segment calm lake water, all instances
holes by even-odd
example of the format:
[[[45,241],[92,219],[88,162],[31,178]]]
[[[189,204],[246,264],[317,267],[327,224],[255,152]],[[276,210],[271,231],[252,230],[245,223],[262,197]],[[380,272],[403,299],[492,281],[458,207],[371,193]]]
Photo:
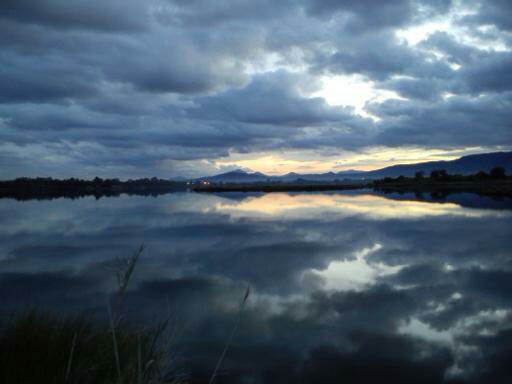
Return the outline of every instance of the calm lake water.
[[[224,361],[218,382],[269,383],[335,383],[397,382],[412,383],[461,382],[504,383],[511,378],[512,334],[512,212],[509,201],[497,201],[472,195],[450,195],[451,202],[416,201],[412,196],[386,196],[353,192],[349,193],[269,194],[210,194],[178,193],[154,197],[85,198],[19,202],[7,199],[0,200],[0,309],[2,317],[26,307],[48,308],[65,313],[85,311],[106,315],[106,302],[116,283],[111,260],[132,254],[142,242],[146,247],[136,268],[126,299],[126,319],[148,322],[173,314],[177,338],[175,347],[178,364],[189,370],[196,379],[209,376],[237,317],[238,306],[248,284],[252,289],[234,341]]]

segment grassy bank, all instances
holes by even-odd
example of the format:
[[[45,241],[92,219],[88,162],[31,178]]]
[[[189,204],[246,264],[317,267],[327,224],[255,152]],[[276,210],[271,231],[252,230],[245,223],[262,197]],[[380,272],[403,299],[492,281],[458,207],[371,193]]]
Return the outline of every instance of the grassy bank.
[[[112,298],[107,300],[105,311],[109,319],[102,321],[90,314],[82,314],[73,316],[33,309],[13,315],[10,319],[0,324],[0,383],[18,384],[47,383],[143,384],[156,383],[183,383],[186,376],[173,367],[172,342],[173,331],[169,328],[170,315],[164,320],[147,327],[134,326],[127,321],[123,314],[123,299],[138,260],[144,249],[143,245],[131,256],[117,259],[112,265],[117,281],[116,291]]]
[[[117,284],[115,293],[108,298],[105,312],[109,319],[102,321],[90,314],[82,314],[73,316],[33,309],[13,315],[10,319],[0,323],[0,383],[19,384],[47,383],[82,384],[90,383],[99,384],[161,384],[166,383],[179,384],[187,382],[188,374],[175,364],[175,358],[173,349],[174,331],[170,325],[170,312],[165,319],[150,326],[137,326],[128,322],[123,313],[123,300],[131,278],[144,247],[140,247],[131,257],[120,258],[113,263]],[[239,307],[237,319],[208,383],[213,384],[241,320],[241,315],[250,293],[248,286]]]
[[[171,365],[173,361],[166,321],[148,328],[138,328],[118,320],[115,329],[116,342],[114,347],[112,329],[107,322],[99,322],[86,315],[64,316],[55,313],[30,310],[14,316],[0,328],[0,382],[5,383],[131,383],[137,384],[148,383],[181,383],[185,377]],[[116,362],[118,358],[119,367]]]
[[[468,192],[486,196],[493,196],[512,197],[512,180],[508,179],[500,180],[454,180],[438,181],[430,179],[417,180],[413,179],[396,179],[389,181],[381,181],[375,182],[373,186],[375,190],[386,192],[403,192],[426,193],[445,195],[452,193]]]

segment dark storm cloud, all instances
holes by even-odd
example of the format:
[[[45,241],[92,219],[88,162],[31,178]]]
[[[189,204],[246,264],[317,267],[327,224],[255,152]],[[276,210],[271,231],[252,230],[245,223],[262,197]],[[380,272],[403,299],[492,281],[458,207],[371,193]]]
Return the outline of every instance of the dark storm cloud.
[[[510,141],[508,122],[511,60],[508,46],[499,50],[478,47],[448,32],[436,32],[415,46],[399,37],[397,31],[458,10],[451,1],[394,0],[387,2],[312,1],[223,1],[214,3],[203,1],[48,1],[35,3],[24,1],[3,1],[0,5],[0,83],[0,131],[3,175],[37,174],[33,156],[42,159],[41,169],[55,176],[94,172],[119,172],[118,176],[149,172],[164,176],[183,160],[215,159],[236,152],[309,149],[315,151],[347,149],[356,150],[370,146],[432,145],[450,147],[503,145]],[[389,100],[367,104],[366,109],[381,119],[377,124],[348,107],[332,106],[311,94],[319,89],[321,75],[357,75],[373,83],[375,88],[393,91],[406,100]],[[511,9],[505,1],[470,3],[478,12],[455,20],[469,37],[482,38],[481,25],[495,25],[494,34],[504,45],[508,38],[500,30],[509,28],[505,17]],[[442,98],[446,93],[458,95],[456,99]]]
[[[369,77],[382,80],[393,74],[402,74],[418,61],[417,54],[404,43],[397,43],[395,39],[391,33],[386,33],[360,37],[358,42],[354,41],[333,54],[328,56],[319,58],[317,65],[320,68],[324,68],[333,73],[362,74]]]
[[[347,0],[339,1],[320,1],[313,0],[305,2],[306,6],[306,11],[314,15],[330,17],[340,13],[348,15],[348,29],[360,30],[396,26],[402,25],[410,20],[414,12],[414,8],[411,1],[407,0],[393,0],[376,4],[370,1],[363,1],[355,2]]]
[[[400,75],[429,79],[436,78],[446,79],[452,77],[454,72],[450,67],[448,62],[436,58],[432,53],[419,50],[398,38],[391,32],[382,32],[377,34],[364,35],[351,39],[342,40],[338,51],[330,55],[324,56],[318,56],[315,65],[319,70],[323,69],[335,74],[360,74],[375,80],[384,80],[393,76]]]
[[[228,148],[244,151],[278,148],[286,141],[295,140],[297,147],[313,147],[321,141],[326,145],[332,145],[332,135],[336,134],[348,145],[356,140],[367,140],[369,136],[364,135],[372,125],[370,120],[355,116],[350,108],[330,107],[322,98],[306,98],[301,95],[301,87],[311,86],[309,80],[283,71],[257,76],[243,88],[226,91],[213,96],[195,98],[194,104],[155,97],[148,103],[151,94],[130,93],[134,90],[128,86],[98,89],[97,95],[85,97],[80,104],[70,103],[68,97],[55,104],[44,103],[33,109],[27,109],[25,104],[12,104],[0,106],[4,119],[4,135],[10,134],[12,142],[37,144],[42,141],[53,142],[53,152],[57,150],[62,154],[69,152],[70,147],[77,146],[70,154],[79,162],[94,150],[95,156],[88,161],[99,165],[103,163],[116,164],[150,165],[165,159],[195,159],[225,155]],[[316,127],[317,132],[305,138],[303,128]],[[163,145],[164,149],[153,151],[148,148]],[[66,142],[59,144],[64,130]]]
[[[451,62],[462,65],[478,58],[478,55],[484,53],[476,48],[460,42],[456,40],[454,36],[446,32],[439,32],[439,31],[427,36],[429,37],[420,43],[421,47],[438,51],[445,55],[447,59]]]
[[[444,87],[443,84],[438,81],[412,78],[401,78],[397,79],[385,81],[381,85],[385,88],[390,89],[398,93],[402,97],[409,99],[425,100],[425,101],[437,99]]]
[[[78,28],[108,31],[131,31],[143,28],[146,22],[148,9],[143,3],[133,0],[90,1],[70,0],[52,0],[41,2],[33,2],[29,0],[4,0],[0,5],[0,19],[9,19],[24,23],[45,25],[51,28],[58,28],[67,29]]]
[[[79,72],[58,60],[51,60],[36,64],[30,61],[19,58],[10,59],[10,57],[0,61],[0,81],[3,85],[0,91],[0,103],[36,102],[53,101],[57,101],[69,98],[80,98],[95,93],[95,78],[84,72]]]
[[[107,58],[93,58],[102,69],[105,76],[112,80],[131,84],[143,91],[158,93],[172,93],[191,94],[211,91],[228,86],[241,86],[247,78],[242,72],[242,59],[237,58],[237,53],[228,49],[221,52],[217,51],[217,46],[220,42],[204,34],[197,39],[170,33],[155,34],[154,39],[126,44],[120,43],[118,54]]]
[[[111,115],[100,114],[87,110],[80,105],[65,102],[62,104],[51,104],[45,103],[39,104],[37,108],[27,111],[24,106],[19,104],[13,105],[0,105],[3,115],[8,121],[7,125],[20,133],[28,131],[36,131],[60,134],[58,132],[68,130],[72,132],[82,129],[116,129],[125,118],[121,118]]]
[[[512,90],[512,52],[499,52],[482,58],[477,63],[460,69],[457,77],[461,79],[462,83],[461,87],[468,92],[474,94],[478,94],[490,92],[503,92]]]
[[[370,0],[359,1],[341,0],[343,1],[330,0],[326,1],[314,0],[304,0],[306,13],[316,16],[330,18],[340,16],[344,31],[349,34],[361,33],[390,28],[401,27],[411,23],[420,21],[424,18],[429,16],[433,13],[445,12],[449,10],[452,4],[452,0],[425,1],[403,0],[393,0],[382,2],[374,2]]]
[[[476,5],[477,11],[476,13],[463,17],[461,21],[475,25],[493,25],[501,29],[509,31],[512,29],[512,4],[506,0],[492,0],[488,1],[482,0],[478,0],[469,2]]]
[[[158,20],[164,23],[178,23],[210,27],[228,22],[247,22],[272,19],[281,17],[285,14],[290,12],[296,14],[300,11],[295,2],[290,0],[220,0],[213,3],[207,0],[170,0],[163,7],[158,15]]]
[[[512,132],[510,128],[510,108],[512,101],[512,95],[508,92],[500,94],[489,94],[478,97],[456,96],[428,103],[421,101],[415,102],[395,100],[391,100],[378,104],[370,104],[367,108],[382,119],[378,124],[381,130],[381,134],[377,141],[389,145],[412,144],[420,142],[426,145],[469,146],[473,143],[484,142],[491,145],[498,145],[512,141]]]
[[[277,72],[253,77],[251,83],[242,89],[231,90],[216,96],[198,99],[199,110],[191,110],[201,118],[219,120],[229,120],[243,123],[275,125],[280,126],[296,126],[300,127],[321,125],[336,122],[342,124],[344,120],[353,119],[352,110],[340,107],[331,107],[321,98],[306,98],[300,94],[302,84],[307,85],[313,79],[303,79],[285,71]]]

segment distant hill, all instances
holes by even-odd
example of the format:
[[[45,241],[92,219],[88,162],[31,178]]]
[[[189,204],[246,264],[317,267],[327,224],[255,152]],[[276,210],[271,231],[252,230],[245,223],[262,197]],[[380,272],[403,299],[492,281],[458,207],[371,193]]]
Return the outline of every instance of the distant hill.
[[[252,173],[241,170],[236,170],[228,172],[209,177],[201,178],[197,180],[202,180],[206,179],[212,182],[242,183],[264,182],[271,178],[271,177],[259,172]]]
[[[344,177],[332,172],[327,173],[317,174],[304,174],[290,173],[286,175],[280,176],[274,176],[273,179],[276,180],[289,182],[298,180],[319,181],[331,181],[336,179],[340,180]]]
[[[470,155],[464,156],[458,159],[449,161],[435,161],[411,164],[395,165],[372,171],[365,172],[361,174],[351,174],[350,177],[357,177],[361,176],[367,178],[396,177],[401,175],[406,176],[414,176],[415,172],[422,171],[427,175],[433,170],[440,169],[444,169],[450,174],[459,174],[463,175],[472,174],[482,171],[488,171],[494,167],[499,166],[504,167],[507,173],[512,173],[512,152],[496,152],[492,153]]]
[[[209,177],[200,178],[195,180],[202,180],[206,179],[211,182],[238,183],[245,183],[266,182],[270,181],[277,182],[312,181],[320,182],[339,181],[347,179],[353,180],[370,179],[378,179],[386,177],[413,176],[418,171],[422,171],[427,176],[432,170],[441,169],[445,170],[450,174],[459,174],[463,175],[472,174],[482,171],[488,171],[494,167],[499,166],[504,167],[508,175],[512,172],[512,152],[494,152],[464,156],[458,159],[449,161],[435,161],[411,164],[403,164],[395,165],[371,171],[361,171],[353,170],[343,171],[336,173],[332,172],[317,174],[300,174],[292,172],[281,176],[271,176],[258,172],[246,172],[242,170],[237,170]]]

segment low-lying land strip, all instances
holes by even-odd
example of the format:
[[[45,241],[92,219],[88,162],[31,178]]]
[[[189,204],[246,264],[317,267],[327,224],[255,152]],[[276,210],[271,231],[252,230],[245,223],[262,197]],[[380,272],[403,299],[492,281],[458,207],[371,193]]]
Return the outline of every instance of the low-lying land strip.
[[[372,183],[323,183],[319,184],[287,183],[275,183],[267,184],[261,183],[233,184],[228,184],[195,185],[192,189],[196,192],[293,192],[322,191],[349,190],[368,188],[372,188]]]
[[[503,168],[493,168],[490,173],[480,172],[474,175],[449,175],[444,170],[433,171],[428,178],[418,171],[415,177],[407,177],[401,176],[394,178],[387,177],[379,180],[350,180],[326,182],[320,182],[301,180],[294,182],[277,182],[231,183],[200,181],[196,182],[179,182],[154,178],[122,181],[115,179],[104,179],[96,178],[91,180],[69,179],[62,180],[49,178],[23,178],[7,181],[0,181],[0,198],[12,198],[20,200],[31,199],[48,199],[62,197],[75,198],[87,196],[94,196],[98,198],[104,196],[116,196],[122,194],[145,195],[155,195],[188,190],[205,193],[210,192],[300,192],[352,190],[365,189],[372,189],[383,193],[400,192],[429,193],[443,195],[458,192],[468,192],[491,196],[505,196],[512,197],[512,176],[507,176]]]
[[[119,196],[120,194],[139,195],[157,195],[185,189],[184,183],[154,178],[149,178],[121,181],[118,179],[107,179],[95,178],[91,180],[86,180],[73,178],[67,179],[39,178],[19,178],[14,180],[0,181],[0,198],[13,198],[18,200],[41,199],[50,199],[62,197],[71,198],[78,198],[88,196],[94,196],[97,198],[111,196]]]
[[[402,192],[429,193],[441,195],[458,192],[468,192],[492,196],[507,196],[512,197],[512,178],[509,177],[501,179],[480,179],[463,176],[443,179],[425,178],[418,179],[401,177],[395,178],[389,178],[361,183],[319,183],[315,184],[311,183],[304,184],[298,183],[277,183],[267,184],[259,183],[237,184],[233,183],[200,185],[195,185],[191,188],[197,192],[292,192],[325,191],[368,189],[368,188],[387,193],[396,192]]]
[[[433,181],[429,179],[421,180],[399,180],[386,182],[382,181],[377,181],[373,183],[373,189],[384,192],[411,192],[441,194],[460,192],[467,192],[476,193],[481,195],[498,196],[507,196],[512,197],[512,178],[500,180],[472,180]]]

